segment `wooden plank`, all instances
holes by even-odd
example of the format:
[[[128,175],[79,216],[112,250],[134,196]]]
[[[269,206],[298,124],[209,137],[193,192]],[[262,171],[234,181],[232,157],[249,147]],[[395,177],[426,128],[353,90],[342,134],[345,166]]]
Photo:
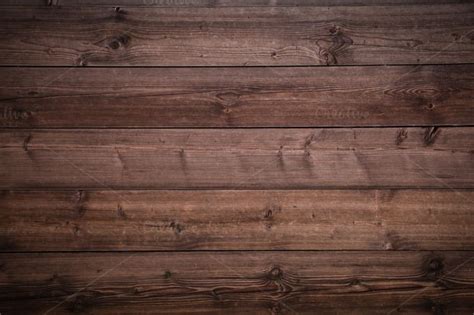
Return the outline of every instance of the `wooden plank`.
[[[0,13],[0,27],[4,30],[0,35],[0,65],[106,65],[202,66],[219,65],[245,66],[254,65],[349,65],[451,63],[474,63],[473,26],[474,22],[473,3],[463,4],[451,4],[403,6],[298,7],[182,8],[136,8],[62,7],[58,6],[40,7],[2,7]]]
[[[474,125],[474,65],[445,66],[344,67],[312,68],[212,68],[111,69],[4,68],[0,80],[0,124],[7,128],[110,127],[293,127],[343,126]]]
[[[4,313],[27,314],[69,314],[74,311],[88,314],[138,314],[142,313],[217,314],[313,314],[317,313],[330,314],[397,314],[470,314],[474,305],[474,256],[472,252],[355,252],[248,252],[140,253],[16,254],[0,255],[2,269],[0,273],[0,300]]]
[[[63,7],[68,6],[96,6],[111,7],[115,6],[138,7],[258,7],[262,6],[266,7],[305,6],[329,6],[352,5],[360,6],[375,5],[408,5],[431,4],[452,4],[469,3],[469,0],[1,0],[0,6],[30,6],[59,5]]]
[[[474,250],[474,244],[472,208],[474,204],[474,190],[336,190],[270,191],[220,191],[4,191],[0,198],[0,251],[146,250],[246,250],[250,249],[305,250]]]
[[[30,6],[59,5],[64,7],[71,6],[89,6],[112,7],[116,6],[137,7],[219,7],[278,7],[295,6],[299,7],[312,6],[329,6],[354,5],[358,6],[377,5],[409,5],[430,4],[469,3],[469,0],[237,0],[143,0],[82,0],[1,0],[0,6]]]
[[[81,189],[93,188],[122,189],[156,189],[217,188],[228,189],[263,188],[267,189],[383,187],[388,188],[474,188],[473,129],[468,127],[458,128],[410,128],[260,129],[245,129],[97,130],[4,130],[0,132],[0,187],[4,189],[36,188]]]

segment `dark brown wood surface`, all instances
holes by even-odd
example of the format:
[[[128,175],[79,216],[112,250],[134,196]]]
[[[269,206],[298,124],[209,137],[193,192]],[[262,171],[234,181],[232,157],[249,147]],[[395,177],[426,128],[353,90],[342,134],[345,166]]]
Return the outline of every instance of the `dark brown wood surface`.
[[[99,0],[101,1],[93,0],[4,0],[0,2],[0,6],[59,6],[63,7],[72,6],[88,6],[111,7],[121,6],[132,7],[229,7],[290,7],[295,6],[299,7],[314,6],[359,6],[382,5],[402,5],[406,6],[424,4],[455,4],[470,3],[470,0]]]
[[[474,2],[462,0],[82,0],[6,0],[0,2],[0,250],[0,315],[21,314],[404,314],[474,314]]]
[[[473,129],[465,127],[461,128],[307,129],[268,129],[118,130],[41,130],[4,131],[0,133],[0,187],[6,189],[37,188],[70,188],[145,189],[220,188],[242,189],[247,188],[332,188],[377,187],[474,188]]]
[[[0,65],[41,65],[58,66],[95,65],[200,66],[303,65],[364,65],[397,64],[470,63],[474,62],[473,27],[473,3],[452,4],[417,5],[301,7],[282,7],[198,8],[194,7],[164,8],[109,7],[105,9],[87,6],[1,7],[0,14]]]
[[[200,250],[205,249],[224,250],[268,250],[272,249],[339,250],[474,250],[473,217],[474,191],[470,190],[339,190],[239,191],[4,191],[0,196],[0,251],[158,250]]]
[[[0,254],[0,304],[4,313],[39,314],[68,314],[73,313],[98,314],[187,313],[212,314],[342,314],[470,314],[474,305],[474,256],[468,252],[323,252],[251,252],[138,253],[16,254]]]
[[[0,80],[0,124],[7,128],[108,127],[299,127],[338,126],[474,125],[474,119],[474,67],[470,65],[453,65],[449,66],[426,66],[291,68],[108,68],[71,68],[67,69],[21,68],[3,68]]]

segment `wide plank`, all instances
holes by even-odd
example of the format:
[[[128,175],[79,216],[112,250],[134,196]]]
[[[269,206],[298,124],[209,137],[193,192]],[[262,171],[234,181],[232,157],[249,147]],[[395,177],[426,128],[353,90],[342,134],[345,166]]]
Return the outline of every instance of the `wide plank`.
[[[220,7],[210,8],[188,7],[161,8],[111,7],[105,8],[85,6],[0,7],[0,65],[31,65],[78,66],[91,65],[213,66],[288,65],[352,65],[464,63],[474,63],[473,27],[474,17],[474,3],[455,4],[364,6],[293,7]]]
[[[474,305],[474,252],[342,252],[197,252],[191,253],[175,252],[153,253],[0,254],[0,304],[5,314],[67,314],[80,312],[84,314],[190,314],[342,314],[470,314]]]
[[[449,128],[399,128],[243,129],[167,129],[97,130],[93,129],[71,130],[0,130],[0,185],[2,189],[40,188],[75,189],[103,188],[112,189],[167,189],[202,188],[242,189],[249,188],[279,189],[304,188],[369,188],[374,187],[397,188],[474,188],[473,128],[465,127]]]
[[[0,195],[0,251],[16,252],[35,251],[132,250],[269,250],[474,250],[473,216],[474,190],[351,190],[245,191],[199,190],[195,191],[3,191]]]
[[[451,65],[447,66],[340,67],[310,68],[152,68],[68,68],[4,68],[0,77],[0,126],[9,128],[152,127],[310,127],[333,126],[410,126],[474,125],[474,65]]]

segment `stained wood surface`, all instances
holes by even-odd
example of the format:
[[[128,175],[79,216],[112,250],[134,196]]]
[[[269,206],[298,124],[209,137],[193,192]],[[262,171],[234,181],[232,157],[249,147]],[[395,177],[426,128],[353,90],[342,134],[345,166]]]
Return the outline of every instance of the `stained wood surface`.
[[[358,129],[263,129],[123,130],[34,130],[4,131],[0,132],[0,188],[95,188],[120,189],[243,188],[272,188],[377,187],[474,188],[473,132],[471,128],[362,128]]]
[[[8,0],[0,2],[0,247],[0,314],[404,314],[469,314],[474,311],[474,103],[474,2],[461,0],[238,0]]]
[[[313,250],[474,250],[474,244],[472,208],[474,204],[474,190],[315,190],[296,191],[53,191],[4,191],[0,196],[0,251],[152,250],[170,250],[223,249],[292,250],[296,249]]]
[[[35,127],[39,128],[122,127],[305,127],[331,126],[474,125],[474,105],[472,96],[474,88],[474,65],[454,65],[448,66],[425,66],[298,68],[155,68],[61,69],[27,68],[4,68],[0,80],[0,123],[3,127],[14,128]]]
[[[41,7],[1,7],[0,12],[0,65],[47,65],[53,66],[97,65],[198,66],[300,65],[368,65],[381,64],[470,63],[474,62],[473,27],[473,3],[455,4],[445,4],[401,6],[370,6],[286,7],[194,8],[190,7],[172,8],[156,8],[112,7],[108,8],[47,6]]]
[[[469,3],[469,0],[99,0],[101,1],[93,0],[4,0],[0,2],[0,6],[59,6],[63,7],[72,6],[93,6],[112,7],[116,6],[139,7],[257,7],[261,6],[268,7],[279,7],[294,6],[298,7],[305,6],[326,6],[355,5],[359,6],[378,5],[398,5],[439,4],[454,4]]]
[[[53,255],[47,254],[0,255],[0,299],[3,311],[7,313],[38,314],[68,314],[72,312],[111,314],[151,313],[262,314],[274,313],[293,314],[338,314],[342,312],[353,314],[440,314],[470,314],[474,303],[474,257],[472,252],[394,252],[389,254],[377,252],[340,252],[255,252],[135,253],[88,253]]]

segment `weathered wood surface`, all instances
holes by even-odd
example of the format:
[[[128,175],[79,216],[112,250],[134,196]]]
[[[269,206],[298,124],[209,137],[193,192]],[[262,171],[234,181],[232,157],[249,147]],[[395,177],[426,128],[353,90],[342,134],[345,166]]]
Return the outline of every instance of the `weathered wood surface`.
[[[474,65],[452,65],[447,66],[340,67],[312,68],[152,68],[85,68],[64,69],[60,68],[3,68],[0,80],[0,125],[4,127],[70,128],[75,127],[302,127],[339,126],[474,125]]]
[[[336,252],[259,252],[131,253],[23,254],[0,255],[0,304],[5,314],[59,314],[75,312],[90,314],[184,313],[215,314],[270,314],[274,313],[293,314],[342,314],[470,314],[474,305],[474,252],[371,252]]]
[[[464,127],[460,128],[371,128],[349,129],[342,128],[328,129],[251,129],[109,130],[3,130],[0,134],[0,187],[4,189],[35,188],[97,188],[118,189],[247,188],[351,188],[355,187],[458,188],[474,188],[473,128]]]
[[[470,3],[470,0],[1,0],[0,6],[95,6],[113,7],[116,6],[139,7],[257,7],[262,6],[266,7],[307,6],[332,6],[349,5],[353,6],[384,5],[400,5],[439,4],[453,4]]]
[[[259,65],[341,65],[468,63],[474,62],[473,28],[474,16],[474,4],[450,4],[395,6],[272,7],[208,8],[185,7],[177,8],[155,8],[111,7],[107,8],[46,6],[42,7],[0,7],[0,65],[108,65],[200,66],[221,65],[244,66]]]
[[[98,250],[191,250],[199,249],[220,250],[284,250],[474,250],[473,224],[474,190],[327,190],[271,191],[4,191],[0,196],[0,251],[65,251]]]

